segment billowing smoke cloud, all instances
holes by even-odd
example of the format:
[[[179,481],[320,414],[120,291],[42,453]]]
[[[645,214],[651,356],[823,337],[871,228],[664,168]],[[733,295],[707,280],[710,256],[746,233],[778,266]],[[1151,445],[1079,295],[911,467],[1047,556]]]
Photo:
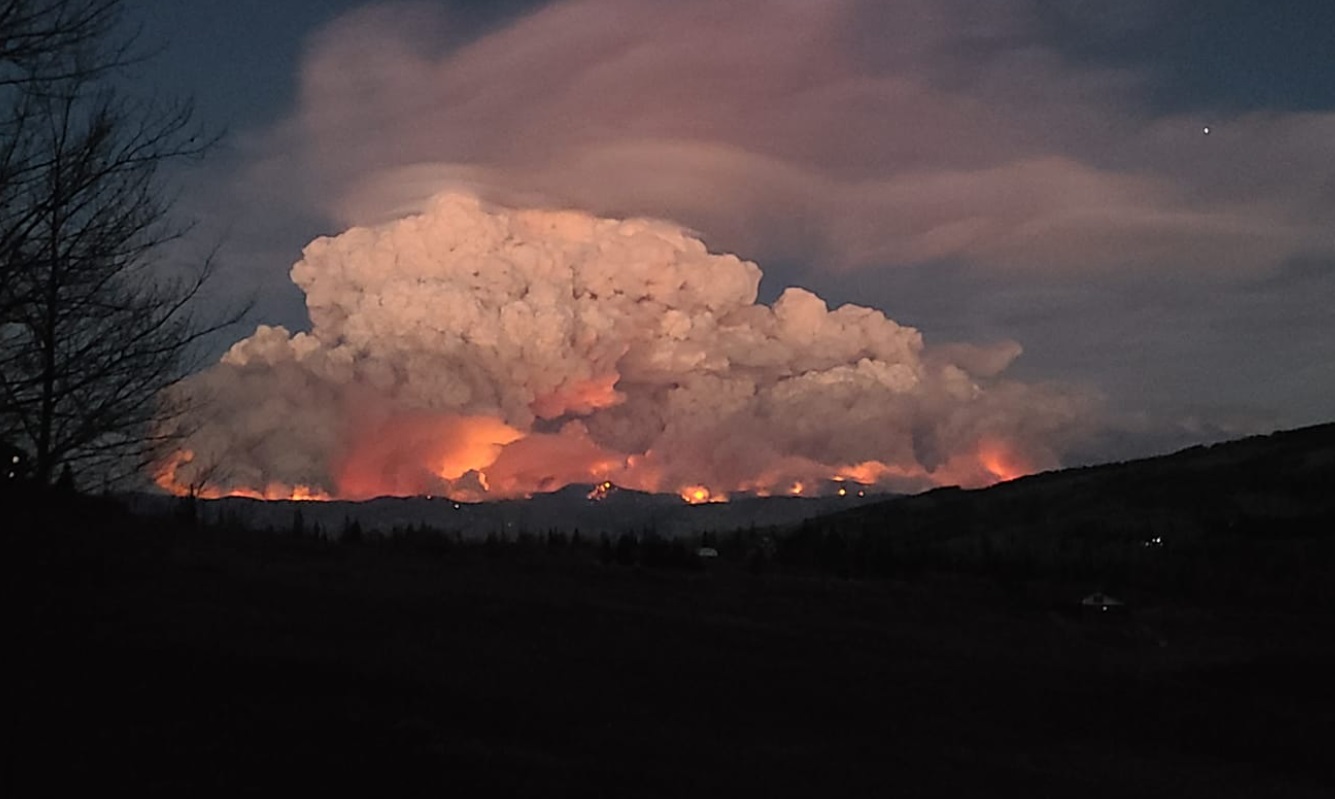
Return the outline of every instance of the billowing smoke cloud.
[[[298,247],[316,233],[382,223],[422,209],[441,190],[461,189],[509,206],[578,208],[601,216],[669,218],[698,231],[710,247],[756,258],[775,277],[884,309],[960,339],[1019,338],[1029,347],[1018,372],[1087,382],[1105,395],[1121,429],[1075,461],[1144,454],[1199,440],[1197,432],[1249,418],[1245,433],[1330,419],[1335,370],[1335,327],[1328,322],[1335,291],[1334,113],[1329,108],[1276,105],[1264,90],[1271,76],[1207,98],[1166,64],[1141,60],[1150,32],[1182,28],[1184,4],[1143,0],[1109,3],[1014,0],[729,0],[550,0],[478,30],[458,23],[450,2],[375,2],[332,19],[305,41],[292,109],[271,127],[246,132],[220,180],[203,182],[200,217],[238,222],[227,253],[258,292],[264,318],[304,325],[297,294],[282,277]],[[1185,102],[1162,103],[1165,85],[1190,93]],[[1235,60],[1221,40],[1220,63]],[[1253,100],[1219,105],[1228,94]],[[1209,80],[1227,86],[1228,69]]]
[[[386,494],[442,494],[461,499],[514,497],[602,479],[641,490],[678,491],[700,500],[739,492],[812,492],[836,479],[907,491],[937,484],[980,485],[1052,465],[1088,407],[1078,394],[1006,381],[1000,376],[1019,351],[1018,345],[925,347],[920,334],[872,309],[848,305],[831,311],[817,295],[791,287],[771,306],[756,304],[760,268],[732,255],[714,254],[679,225],[643,219],[613,220],[573,211],[506,210],[457,193],[435,197],[422,214],[313,241],[290,274],[305,294],[313,329],[303,334],[265,325],[178,389],[196,410],[184,422],[182,448],[161,465],[160,482],[176,490],[360,498]]]

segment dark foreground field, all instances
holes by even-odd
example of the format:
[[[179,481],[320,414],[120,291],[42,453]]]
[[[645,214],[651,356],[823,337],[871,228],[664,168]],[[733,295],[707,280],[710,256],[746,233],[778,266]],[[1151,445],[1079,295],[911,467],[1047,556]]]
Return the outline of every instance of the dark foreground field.
[[[85,518],[12,530],[6,546],[5,582],[10,621],[6,713],[16,741],[6,752],[4,795],[16,797],[122,787],[153,793],[372,790],[391,795],[443,788],[454,795],[541,796],[857,795],[1206,796],[1329,796],[1334,789],[1335,708],[1327,689],[1335,656],[1324,616],[1234,605],[1142,607],[1124,618],[1089,618],[994,588],[988,579],[925,574],[900,583],[758,575],[727,565],[697,573],[608,566],[584,552],[456,547],[442,551],[320,544],[271,536],[228,536]]]

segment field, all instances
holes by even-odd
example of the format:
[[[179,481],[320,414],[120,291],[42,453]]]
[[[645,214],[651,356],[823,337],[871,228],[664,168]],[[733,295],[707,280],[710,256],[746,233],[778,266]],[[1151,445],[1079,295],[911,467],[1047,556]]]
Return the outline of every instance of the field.
[[[27,796],[123,785],[147,793],[354,789],[400,793],[434,788],[495,796],[868,795],[952,796],[1019,792],[1051,796],[1329,796],[1335,775],[1325,742],[1335,738],[1335,706],[1325,688],[1335,656],[1324,613],[1260,609],[1236,602],[1166,603],[1111,617],[1050,600],[1066,588],[1026,591],[979,576],[927,572],[901,580],[863,580],[762,571],[717,561],[700,570],[663,570],[600,563],[595,547],[339,545],[278,535],[226,534],[128,518],[95,507],[11,531],[5,578],[13,621],[8,705],[19,741],[5,770],[6,795]]]

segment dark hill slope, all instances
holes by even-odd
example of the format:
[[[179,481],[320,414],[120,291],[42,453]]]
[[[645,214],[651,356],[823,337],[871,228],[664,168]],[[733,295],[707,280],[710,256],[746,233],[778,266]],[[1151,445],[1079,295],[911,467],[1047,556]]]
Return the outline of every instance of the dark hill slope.
[[[1040,474],[981,490],[944,489],[851,509],[809,521],[787,539],[787,558],[800,561],[804,550],[841,548],[854,572],[918,566],[994,569],[1027,577],[1039,573],[1122,582],[1129,580],[1169,585],[1199,584],[1198,588],[1231,589],[1240,577],[1307,598],[1319,572],[1330,569],[1335,527],[1335,423],[1185,450],[1161,457]],[[1221,581],[1207,573],[1233,574]]]

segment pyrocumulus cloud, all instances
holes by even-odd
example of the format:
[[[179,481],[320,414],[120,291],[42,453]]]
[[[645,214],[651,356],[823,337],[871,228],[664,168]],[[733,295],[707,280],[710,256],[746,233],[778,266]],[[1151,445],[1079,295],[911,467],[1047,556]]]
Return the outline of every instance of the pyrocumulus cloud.
[[[466,500],[513,497],[606,479],[625,487],[717,499],[742,491],[768,493],[813,492],[839,479],[905,491],[943,484],[980,485],[1055,464],[1089,410],[1087,398],[1072,391],[1008,381],[1001,374],[1021,350],[1015,343],[926,347],[920,334],[872,309],[848,304],[833,311],[811,291],[789,287],[771,307],[756,302],[760,268],[733,255],[710,253],[699,239],[676,224],[644,219],[610,220],[575,211],[507,210],[458,193],[432,199],[424,212],[375,227],[360,227],[310,243],[290,274],[306,296],[312,327],[308,334],[262,325],[212,367],[186,380],[176,391],[194,409],[181,421],[182,445],[159,465],[159,482],[177,491],[361,498],[386,494],[440,494]]]

